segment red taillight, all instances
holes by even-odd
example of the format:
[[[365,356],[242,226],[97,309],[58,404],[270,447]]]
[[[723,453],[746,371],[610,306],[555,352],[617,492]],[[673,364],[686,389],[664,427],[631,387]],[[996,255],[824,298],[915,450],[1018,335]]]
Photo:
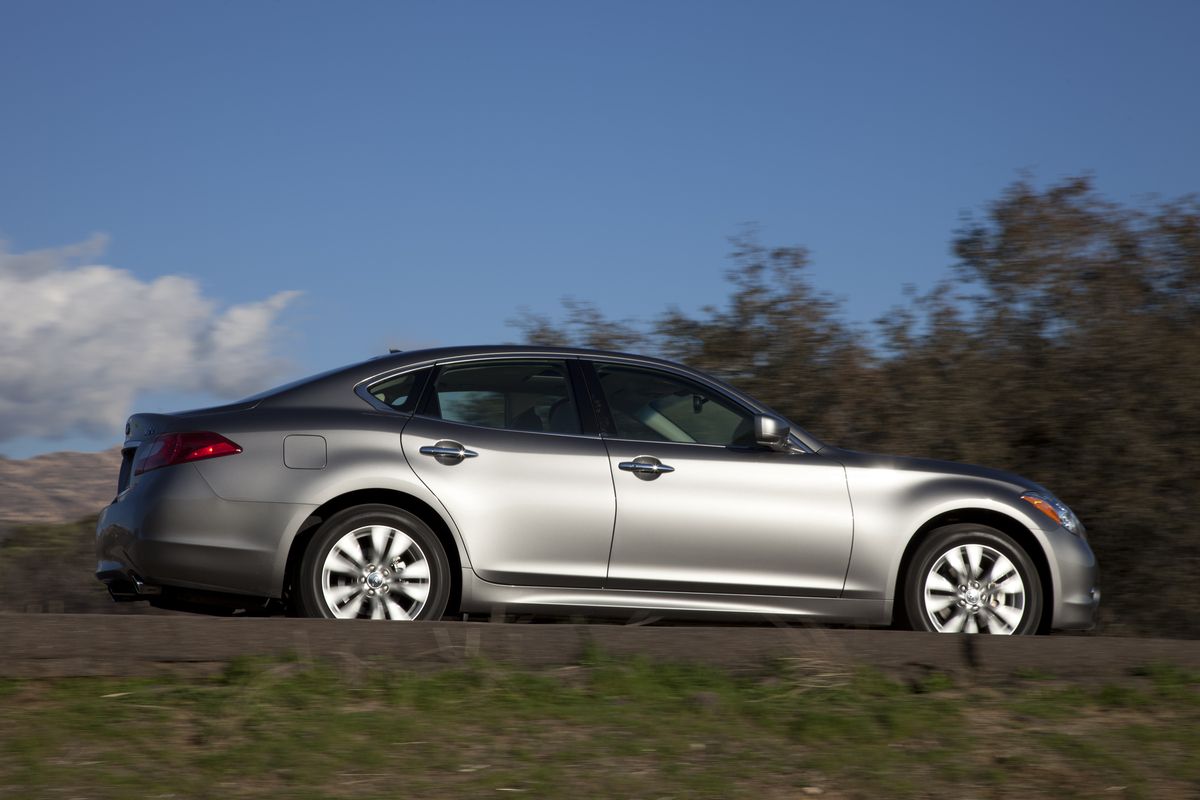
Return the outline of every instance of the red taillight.
[[[138,475],[159,468],[187,462],[202,460],[241,453],[242,447],[215,432],[187,432],[162,434],[140,449],[134,464],[134,474]]]

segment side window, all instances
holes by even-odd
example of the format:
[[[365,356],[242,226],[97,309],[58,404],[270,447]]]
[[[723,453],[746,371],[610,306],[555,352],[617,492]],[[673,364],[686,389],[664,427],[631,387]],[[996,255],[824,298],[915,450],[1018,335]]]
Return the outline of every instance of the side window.
[[[452,365],[443,368],[438,375],[425,412],[430,416],[467,424],[512,430],[566,434],[581,434],[580,417],[572,393],[566,364],[560,361],[503,361]]]
[[[424,377],[428,370],[419,370],[386,379],[367,388],[369,393],[379,401],[400,411],[409,412],[416,403],[418,393]]]
[[[710,444],[728,446],[751,446],[755,445],[753,415],[698,383],[670,374],[641,368],[607,364],[596,364],[596,371],[615,424],[618,437],[633,440]]]

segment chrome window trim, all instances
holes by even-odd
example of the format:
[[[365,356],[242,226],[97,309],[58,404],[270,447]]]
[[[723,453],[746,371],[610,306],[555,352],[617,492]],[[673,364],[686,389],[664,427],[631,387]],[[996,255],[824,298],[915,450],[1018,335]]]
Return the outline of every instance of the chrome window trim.
[[[632,439],[609,436],[603,436],[604,441],[609,442],[631,444],[635,444],[649,447],[657,445],[669,445],[679,447],[700,447],[721,450],[734,450],[743,451],[748,448],[736,448],[731,445],[725,445],[697,442],[675,442],[667,440],[652,440]]]
[[[472,361],[499,360],[518,360],[522,359],[535,360],[551,359],[562,360],[578,360],[580,355],[572,353],[565,354],[548,350],[543,352],[510,351],[501,353],[488,353],[476,355],[465,354],[452,357],[432,358],[393,368],[374,374],[355,383],[355,392],[359,393],[361,387],[425,368]]]
[[[512,434],[521,434],[539,436],[554,436],[575,439],[579,438],[596,439],[603,438],[596,434],[569,434],[544,431],[531,431],[485,426],[433,417],[425,414],[412,413],[404,415],[417,419],[479,430]]]

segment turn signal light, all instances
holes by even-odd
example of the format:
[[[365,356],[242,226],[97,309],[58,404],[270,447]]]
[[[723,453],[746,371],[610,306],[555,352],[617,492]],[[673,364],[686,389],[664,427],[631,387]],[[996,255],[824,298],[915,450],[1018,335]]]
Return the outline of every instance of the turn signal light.
[[[1020,498],[1031,504],[1040,511],[1060,525],[1064,523],[1062,519],[1052,504],[1044,499],[1035,495],[1026,494]]]
[[[240,446],[221,435],[213,432],[162,433],[148,444],[139,449],[134,465],[134,474],[138,475],[156,469],[177,464],[196,461],[237,454],[244,452]]]

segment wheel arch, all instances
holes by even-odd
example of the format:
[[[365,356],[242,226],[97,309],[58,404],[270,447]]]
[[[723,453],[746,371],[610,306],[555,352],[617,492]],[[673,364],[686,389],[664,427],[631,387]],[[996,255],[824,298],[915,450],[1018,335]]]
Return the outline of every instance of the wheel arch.
[[[457,613],[462,598],[462,567],[468,562],[448,524],[438,511],[421,499],[410,494],[392,489],[362,489],[345,493],[330,499],[313,511],[302,523],[290,544],[284,571],[282,593],[283,599],[290,609],[294,601],[293,587],[298,576],[306,548],[323,522],[339,512],[359,505],[378,504],[391,506],[414,514],[429,526],[437,536],[445,551],[450,564],[451,585],[446,614]]]
[[[961,508],[940,513],[923,523],[909,539],[898,564],[892,585],[892,616],[894,624],[906,625],[905,586],[909,569],[914,555],[924,541],[937,529],[947,525],[964,523],[986,525],[1008,534],[1023,548],[1035,565],[1043,591],[1042,615],[1038,628],[1039,633],[1050,630],[1055,604],[1055,587],[1048,557],[1044,546],[1029,528],[1016,518],[992,509],[976,508]]]

